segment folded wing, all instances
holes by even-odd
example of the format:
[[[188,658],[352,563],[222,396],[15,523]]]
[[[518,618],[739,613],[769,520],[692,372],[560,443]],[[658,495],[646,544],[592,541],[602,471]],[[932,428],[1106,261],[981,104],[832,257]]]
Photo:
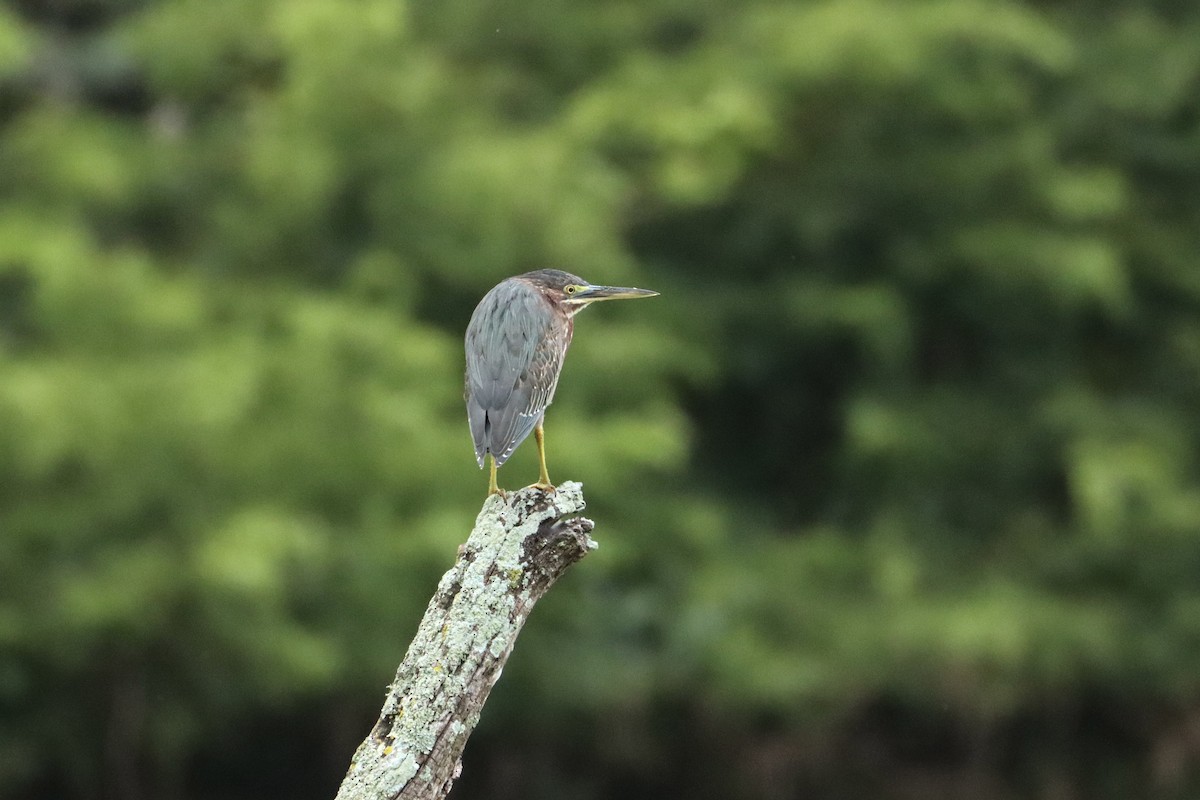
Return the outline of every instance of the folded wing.
[[[483,466],[485,454],[492,453],[498,465],[502,464],[537,425],[552,400],[571,333],[570,319],[554,313],[549,303],[536,288],[518,279],[510,279],[499,284],[484,297],[475,311],[466,332],[466,397],[469,421],[479,465]]]

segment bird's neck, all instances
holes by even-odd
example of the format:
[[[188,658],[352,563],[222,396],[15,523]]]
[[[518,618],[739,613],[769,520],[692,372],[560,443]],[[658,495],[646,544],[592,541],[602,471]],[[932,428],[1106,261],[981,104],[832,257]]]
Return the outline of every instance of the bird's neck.
[[[583,302],[585,303],[563,303],[563,307],[569,320],[591,304],[589,303]]]

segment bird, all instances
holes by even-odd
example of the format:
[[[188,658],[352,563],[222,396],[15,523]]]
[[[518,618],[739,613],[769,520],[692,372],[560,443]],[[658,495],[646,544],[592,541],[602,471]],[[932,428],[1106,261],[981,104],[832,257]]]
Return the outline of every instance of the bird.
[[[545,460],[543,423],[546,410],[554,397],[565,356],[574,334],[574,315],[596,301],[653,297],[659,292],[637,288],[595,285],[571,273],[556,269],[541,269],[508,278],[489,290],[476,307],[465,332],[466,371],[464,396],[478,464],[482,470],[486,459],[490,464],[488,495],[504,495],[497,482],[497,470],[532,432],[538,445],[539,481],[532,486],[545,491],[553,491]]]

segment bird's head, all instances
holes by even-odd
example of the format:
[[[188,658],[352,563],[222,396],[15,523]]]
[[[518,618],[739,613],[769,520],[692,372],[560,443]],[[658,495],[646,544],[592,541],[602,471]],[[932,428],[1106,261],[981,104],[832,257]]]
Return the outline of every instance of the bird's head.
[[[572,315],[596,301],[620,299],[632,299],[657,296],[658,292],[638,288],[597,285],[593,285],[578,276],[560,270],[544,269],[528,273],[520,277],[536,286],[553,304]]]

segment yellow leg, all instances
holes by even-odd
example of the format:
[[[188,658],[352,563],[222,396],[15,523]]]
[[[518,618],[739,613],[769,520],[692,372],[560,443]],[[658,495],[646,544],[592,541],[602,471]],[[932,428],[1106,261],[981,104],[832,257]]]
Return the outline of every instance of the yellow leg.
[[[504,492],[498,487],[497,478],[497,465],[494,457],[489,453],[487,457],[490,465],[489,484],[488,494],[504,496]]]
[[[539,480],[534,486],[545,491],[549,491],[555,488],[550,480],[546,464],[544,444],[544,433],[542,424],[538,423],[534,429],[534,435],[538,450],[540,471]]]

